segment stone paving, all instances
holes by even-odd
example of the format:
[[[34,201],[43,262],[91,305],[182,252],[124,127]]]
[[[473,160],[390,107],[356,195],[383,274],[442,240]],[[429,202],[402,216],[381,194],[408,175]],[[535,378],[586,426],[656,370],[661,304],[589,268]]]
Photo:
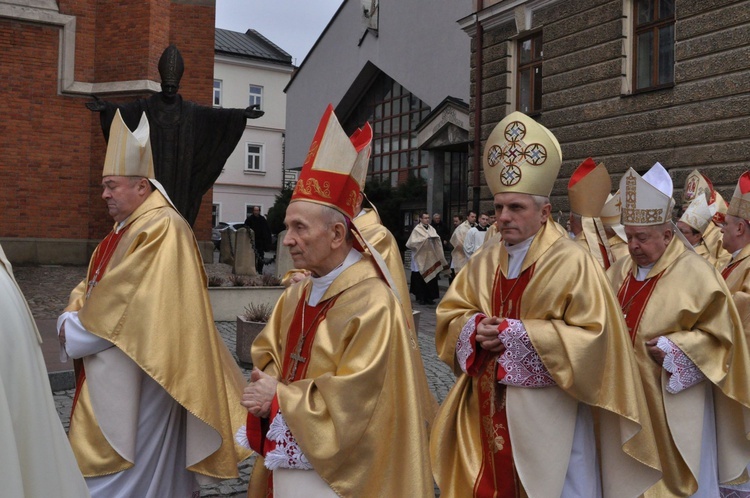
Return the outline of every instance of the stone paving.
[[[85,277],[86,267],[52,266],[41,266],[39,267],[15,267],[14,272],[17,280],[22,289],[36,319],[54,319],[61,313],[67,303],[69,292]],[[412,302],[414,309],[421,312],[418,337],[427,377],[429,385],[439,402],[443,401],[455,380],[450,368],[437,358],[434,339],[435,321],[435,306],[425,306]],[[254,461],[254,456],[239,465],[240,478],[223,481],[214,485],[202,486],[201,497],[227,497],[236,498],[246,496],[247,485]],[[53,392],[55,404],[61,420],[66,430],[69,426],[69,416],[75,390]],[[235,334],[236,324],[232,322],[216,322],[216,326],[227,346],[235,357]],[[225,273],[228,265],[210,264],[205,266],[209,275]],[[249,377],[250,371],[240,366],[245,376]],[[441,284],[445,285],[446,279],[442,278]],[[446,290],[441,285],[441,294]]]

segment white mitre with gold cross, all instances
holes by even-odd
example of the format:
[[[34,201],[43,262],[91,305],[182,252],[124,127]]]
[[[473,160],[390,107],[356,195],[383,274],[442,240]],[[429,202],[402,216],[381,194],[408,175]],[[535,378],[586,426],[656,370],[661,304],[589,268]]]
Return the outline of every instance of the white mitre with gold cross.
[[[622,176],[620,183],[620,189],[622,200],[622,209],[621,216],[622,224],[626,226],[644,226],[659,225],[671,221],[672,211],[675,202],[672,197],[673,185],[671,178],[668,173],[661,164],[656,162],[642,178],[632,167]]]

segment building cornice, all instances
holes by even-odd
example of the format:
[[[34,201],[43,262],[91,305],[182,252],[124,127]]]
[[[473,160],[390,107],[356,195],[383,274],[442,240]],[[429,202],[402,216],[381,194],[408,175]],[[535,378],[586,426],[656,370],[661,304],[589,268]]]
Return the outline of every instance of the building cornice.
[[[472,37],[476,35],[476,30],[477,22],[481,23],[485,30],[493,29],[497,27],[512,21],[516,22],[519,32],[531,29],[531,20],[534,12],[561,0],[505,0],[497,3],[478,12],[469,15],[457,21],[462,30]]]

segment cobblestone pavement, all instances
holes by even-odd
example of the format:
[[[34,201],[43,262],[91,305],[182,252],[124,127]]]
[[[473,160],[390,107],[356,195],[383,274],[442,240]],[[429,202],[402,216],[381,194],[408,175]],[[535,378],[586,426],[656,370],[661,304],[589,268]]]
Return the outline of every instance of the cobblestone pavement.
[[[84,277],[86,269],[83,267],[48,266],[44,267],[14,267],[15,276],[25,295],[34,316],[38,319],[56,318],[65,307],[69,293]],[[443,401],[455,380],[450,368],[437,358],[434,339],[435,321],[435,306],[424,306],[413,302],[414,309],[421,312],[418,337],[427,377],[429,385],[439,402]],[[239,465],[240,478],[223,481],[219,484],[202,487],[201,497],[229,497],[236,498],[246,496],[247,485],[254,461],[254,456]],[[69,426],[69,415],[75,390],[67,390],[53,393],[56,407],[61,420],[66,430]],[[217,328],[228,348],[236,358],[235,349],[235,336],[236,324],[232,322],[216,322]],[[209,275],[226,273],[228,265],[208,264],[207,271]],[[241,367],[243,372],[248,379],[251,371]]]

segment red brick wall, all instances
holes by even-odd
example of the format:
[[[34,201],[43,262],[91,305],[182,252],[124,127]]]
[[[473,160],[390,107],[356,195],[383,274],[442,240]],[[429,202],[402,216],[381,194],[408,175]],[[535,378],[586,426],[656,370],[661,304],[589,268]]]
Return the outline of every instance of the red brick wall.
[[[60,27],[0,19],[0,77],[5,87],[0,106],[0,203],[0,237],[101,239],[112,224],[100,196],[101,167],[105,151],[98,115],[85,109],[86,97],[58,94],[58,66]],[[159,0],[136,2],[101,0],[60,0],[60,14],[76,16],[75,79],[81,82],[102,83],[111,81],[148,79],[160,82],[157,68],[159,57],[169,43],[175,43],[183,54],[186,69],[181,84],[181,93],[186,99],[210,106],[213,75],[214,6],[180,4]],[[198,240],[210,239],[211,192],[205,196],[196,227]],[[101,96],[112,102],[129,102],[146,94],[115,97]]]

